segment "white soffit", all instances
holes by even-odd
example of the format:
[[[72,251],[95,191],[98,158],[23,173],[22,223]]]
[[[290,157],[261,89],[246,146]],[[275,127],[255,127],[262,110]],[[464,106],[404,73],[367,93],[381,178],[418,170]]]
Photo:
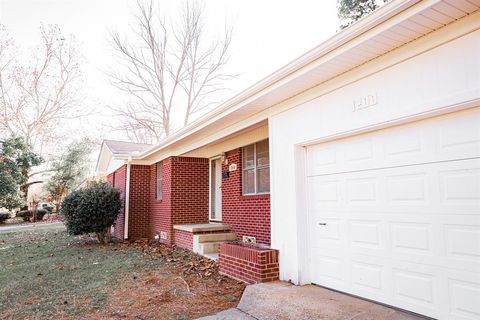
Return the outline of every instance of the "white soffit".
[[[334,50],[345,50],[339,54],[332,51],[320,56],[309,66],[302,68],[304,72],[293,78],[287,77],[285,83],[269,94],[263,96],[255,101],[252,105],[272,105],[313,87],[383,55],[401,46],[405,45],[438,29],[480,9],[480,0],[445,0],[441,1],[423,1],[414,5],[426,7],[415,13],[404,12],[397,15],[404,20],[387,27],[382,24],[374,27],[367,33],[358,37]]]

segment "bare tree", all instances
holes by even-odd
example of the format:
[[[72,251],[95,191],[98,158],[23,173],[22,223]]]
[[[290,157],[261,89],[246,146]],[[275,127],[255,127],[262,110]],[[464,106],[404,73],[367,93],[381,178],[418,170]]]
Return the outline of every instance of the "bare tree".
[[[120,65],[115,70],[108,73],[114,86],[132,98],[123,106],[113,108],[123,121],[119,129],[126,131],[131,138],[143,142],[154,142],[172,133],[174,124],[172,118],[173,114],[184,113],[181,125],[187,125],[192,117],[212,104],[217,102],[215,96],[222,87],[223,82],[232,79],[235,75],[226,73],[224,70],[229,58],[228,54],[232,36],[231,30],[227,28],[220,40],[211,42],[207,40],[201,8],[198,4],[184,3],[181,16],[176,23],[167,21],[154,6],[153,1],[143,2],[138,0],[135,22],[131,27],[132,36],[128,39],[113,31],[111,37],[113,47],[119,59]]]
[[[43,153],[45,147],[52,148],[58,142],[61,128],[65,121],[78,117],[82,112],[80,108],[81,96],[80,91],[82,79],[81,74],[79,50],[73,37],[64,37],[57,25],[40,26],[41,44],[33,51],[30,58],[19,52],[3,26],[0,25],[0,133],[7,135],[13,135],[22,136],[28,144],[34,146],[37,152]]]

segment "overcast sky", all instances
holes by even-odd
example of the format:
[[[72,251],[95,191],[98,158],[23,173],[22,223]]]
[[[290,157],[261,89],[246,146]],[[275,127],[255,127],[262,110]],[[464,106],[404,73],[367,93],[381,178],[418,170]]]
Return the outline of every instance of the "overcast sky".
[[[206,26],[214,30],[227,24],[233,26],[234,31],[229,70],[241,75],[236,79],[224,85],[230,89],[226,97],[232,96],[258,81],[333,35],[338,29],[339,23],[336,14],[336,0],[292,0],[288,1],[270,0],[204,0]],[[88,96],[88,103],[94,105],[104,116],[98,115],[83,122],[83,133],[94,133],[97,138],[123,138],[117,134],[111,133],[107,126],[102,125],[108,118],[108,112],[104,106],[113,103],[118,96],[109,84],[103,72],[108,66],[112,66],[112,50],[108,42],[108,30],[126,30],[132,18],[132,10],[135,6],[135,0],[0,0],[0,23],[4,24],[19,46],[24,47],[33,46],[38,40],[38,28],[40,23],[51,24],[58,24],[65,34],[73,34],[80,43],[86,60],[84,69]],[[179,1],[158,1],[162,9],[167,11]]]

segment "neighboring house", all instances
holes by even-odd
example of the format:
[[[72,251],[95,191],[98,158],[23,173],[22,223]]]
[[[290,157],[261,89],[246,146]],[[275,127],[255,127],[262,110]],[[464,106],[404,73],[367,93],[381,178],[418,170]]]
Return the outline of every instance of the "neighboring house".
[[[158,237],[160,241],[181,246],[204,254],[218,250],[218,241],[249,238],[277,250],[224,244],[220,245],[220,270],[248,282],[267,281],[276,277],[279,257],[280,279],[299,284],[313,283],[439,319],[478,319],[480,295],[480,6],[479,0],[393,0],[384,6],[222,105],[205,116],[153,146],[142,146],[138,153],[115,154],[106,147],[101,150],[97,171],[125,192],[125,209],[115,227],[115,236],[122,238]]]

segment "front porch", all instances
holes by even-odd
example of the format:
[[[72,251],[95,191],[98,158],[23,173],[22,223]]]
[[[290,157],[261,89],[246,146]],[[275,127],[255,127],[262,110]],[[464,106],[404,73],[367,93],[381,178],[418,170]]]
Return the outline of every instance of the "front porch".
[[[198,254],[205,256],[214,260],[218,258],[220,244],[226,242],[235,241],[237,238],[236,234],[232,232],[229,226],[221,223],[209,223],[205,224],[197,224],[175,225],[173,226],[174,232],[174,244],[178,246],[192,251]]]
[[[224,273],[250,283],[267,281],[278,276],[266,275],[264,263],[265,250],[270,244],[270,196],[268,127],[262,126],[223,141],[176,156],[161,157],[159,161],[152,159],[149,164],[134,163],[124,166],[126,179],[116,172],[117,181],[125,184],[126,201],[124,221],[118,221],[115,228],[116,233],[130,240],[142,238],[153,238],[165,244],[174,245],[187,249],[211,259],[218,260]],[[221,252],[224,242],[232,245],[228,251]],[[278,252],[273,254],[273,264],[277,263]],[[247,242],[253,244],[245,247],[238,241]],[[239,270],[230,271],[236,268],[232,264],[237,265]]]
[[[178,246],[192,251],[196,253],[214,260],[218,260],[220,272],[224,274],[247,283],[257,283],[274,281],[279,279],[279,273],[278,250],[271,249],[269,245],[261,244],[239,242],[235,233],[232,232],[229,226],[221,223],[202,224],[174,225],[174,244]]]

